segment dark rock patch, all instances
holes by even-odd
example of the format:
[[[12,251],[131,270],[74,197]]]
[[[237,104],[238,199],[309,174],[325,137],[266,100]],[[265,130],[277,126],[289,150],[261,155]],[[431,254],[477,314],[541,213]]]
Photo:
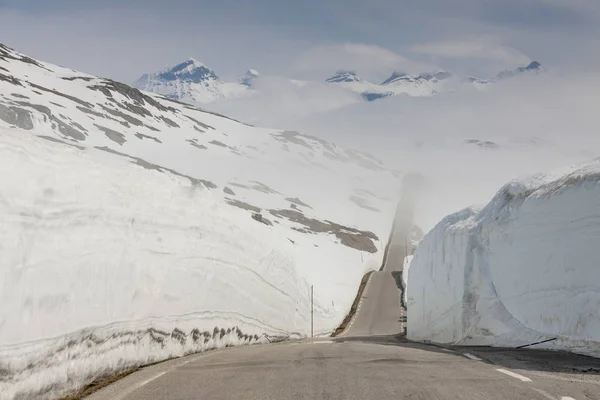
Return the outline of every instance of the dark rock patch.
[[[0,81],[4,81],[9,83],[13,85],[24,87],[20,80],[10,75],[7,75],[0,73]]]
[[[105,115],[101,113],[85,107],[77,106],[76,108],[81,111],[87,114],[93,115],[100,118],[106,118],[106,116]]]
[[[203,145],[198,143],[197,139],[187,139],[185,140],[193,146],[197,148],[202,150],[206,150],[208,149],[207,147]]]
[[[99,84],[98,85],[89,86],[90,89],[100,91],[108,97],[113,97],[112,93],[114,92],[119,93],[125,97],[132,100],[142,106],[146,104],[146,103],[163,112],[177,112],[177,110],[172,107],[168,107],[163,105],[151,97],[144,94],[140,91],[127,85],[108,79]],[[143,109],[144,111],[140,110],[140,112],[144,114],[150,111]]]
[[[52,115],[51,109],[47,107],[42,105],[34,104],[26,102],[18,101],[15,103],[25,107],[29,107],[41,113],[46,115],[47,117],[51,117]]]
[[[297,198],[286,198],[286,200],[293,204],[305,207],[312,209],[312,207]]]
[[[70,146],[77,148],[81,150],[84,150],[85,148],[84,146],[74,145],[76,144],[66,142],[61,140],[57,138],[44,135],[37,135],[37,137],[43,138],[43,139],[54,142]]]
[[[224,187],[223,191],[225,191],[223,192],[229,195],[234,195],[235,197],[235,192],[228,187]]]
[[[188,115],[183,115],[187,118],[194,122],[194,123],[202,128],[207,129],[215,130],[215,128],[211,126],[201,122],[198,120]],[[197,129],[201,131],[203,130]]]
[[[153,115],[150,111],[143,107],[138,105],[127,103],[121,103],[115,102],[116,105],[128,111],[140,116],[145,117],[150,117]]]
[[[162,116],[159,118],[168,125],[175,128],[180,128],[180,127],[177,123],[170,119],[166,117]]]
[[[65,123],[61,120],[55,117],[51,117],[51,119],[56,125],[60,133],[64,135],[72,138],[79,141],[81,140],[85,140],[86,136],[85,134]]]
[[[286,219],[304,226],[304,228],[292,228],[295,230],[305,233],[326,233],[333,234],[340,240],[343,245],[353,248],[357,250],[364,251],[372,253],[378,252],[374,242],[380,240],[374,233],[367,231],[363,231],[353,228],[345,226],[329,221],[322,221],[306,217],[305,215],[298,211],[294,210],[268,210],[271,214],[277,217]]]
[[[53,89],[49,89],[39,85],[32,83],[30,83],[31,86],[39,90],[54,94],[55,95],[68,99],[79,104],[84,107],[88,108],[92,108],[92,104],[77,98],[57,91]]]
[[[102,107],[105,111],[114,116],[120,118],[133,125],[138,126],[142,126],[144,125],[142,121],[122,112],[110,108],[102,105],[99,107]]]
[[[216,140],[213,140],[208,143],[221,147],[223,147],[228,148],[229,146],[221,142]]]
[[[139,133],[137,133],[134,135],[140,139],[140,140],[147,139],[153,140],[158,143],[163,143],[157,138],[152,136]]]
[[[255,184],[250,187],[250,188],[264,193],[271,194],[282,194],[267,186],[267,185],[257,181],[253,181],[251,182]]]
[[[209,189],[214,189],[219,187],[213,183],[209,181],[192,177],[178,172],[174,170],[151,163],[144,160],[140,158],[129,155],[112,149],[105,146],[95,146],[96,149],[108,152],[117,155],[131,159],[133,163],[146,169],[153,170],[163,173],[166,171],[174,175],[182,177],[187,179],[195,186],[203,186]]]
[[[89,77],[73,76],[75,77],[62,77],[61,79],[68,81],[83,80],[81,81],[89,82],[95,78]]]
[[[301,134],[295,131],[284,131],[279,134],[272,134],[272,136],[279,141],[291,143],[303,146],[311,150],[314,148],[308,144],[305,140],[301,139]]]
[[[66,107],[60,104],[53,102],[51,102],[49,103],[57,107],[65,109],[63,108],[67,108]]]
[[[29,99],[29,97],[21,94],[15,93],[11,93],[12,96],[18,98],[25,99]]]
[[[29,130],[33,129],[33,122],[31,112],[27,110],[17,107],[12,106],[8,107],[0,104],[0,119],[10,124],[22,129]]]
[[[261,208],[251,205],[242,201],[231,199],[226,202],[230,205],[255,213],[259,213],[261,212]]]
[[[253,219],[266,225],[271,226],[273,225],[273,223],[267,219],[262,216],[263,215],[259,213],[256,213],[252,214],[252,219]]]
[[[18,102],[16,103],[22,106],[31,108],[45,115],[45,117],[52,122],[53,129],[57,129],[62,134],[71,138],[75,140],[85,140],[86,136],[82,131],[85,130],[81,125],[74,123],[80,130],[77,129],[60,119],[53,115],[51,111],[48,107],[42,105],[23,102]],[[28,111],[20,109],[26,112]],[[28,126],[28,123],[25,124]]]
[[[116,143],[120,145],[122,145],[128,140],[126,140],[124,135],[119,132],[113,130],[109,128],[94,124],[97,128],[104,132],[105,136]]]

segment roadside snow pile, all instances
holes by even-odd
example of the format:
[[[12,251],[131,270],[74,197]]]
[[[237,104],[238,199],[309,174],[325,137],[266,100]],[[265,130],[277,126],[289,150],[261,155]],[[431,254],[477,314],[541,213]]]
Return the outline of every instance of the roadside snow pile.
[[[512,182],[503,187],[486,207],[465,209],[442,220],[422,241],[411,263],[408,282],[408,337],[412,340],[466,345],[519,346],[557,338],[536,347],[567,350],[600,357],[600,268],[598,250],[600,239],[600,160],[557,176],[544,176]]]
[[[185,179],[129,166],[117,156],[106,155],[97,150],[86,152],[26,135],[19,131],[2,131],[0,137],[0,219],[2,227],[0,231],[0,343],[16,345],[0,348],[0,369],[11,373],[0,381],[1,399],[12,398],[20,393],[44,393],[43,399],[74,388],[90,374],[99,374],[214,347],[263,341],[263,334],[282,336],[305,334],[309,323],[308,285],[296,272],[295,260],[290,255],[291,242],[247,217],[246,212],[212,200],[207,190],[193,187]]]

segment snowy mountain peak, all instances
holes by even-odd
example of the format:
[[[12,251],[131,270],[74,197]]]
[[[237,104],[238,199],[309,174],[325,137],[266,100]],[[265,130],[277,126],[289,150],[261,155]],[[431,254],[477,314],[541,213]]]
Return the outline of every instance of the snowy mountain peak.
[[[165,81],[173,81],[180,80],[186,82],[191,82],[198,83],[207,80],[217,80],[219,79],[215,72],[202,63],[193,58],[187,60],[172,67],[170,67],[157,74],[156,78]]]
[[[532,61],[531,63],[526,66],[519,67],[514,70],[507,70],[499,73],[497,77],[500,79],[504,79],[513,77],[519,74],[526,73],[530,73],[539,74],[545,72],[545,71],[540,63],[536,61]]]
[[[258,71],[250,70],[238,82],[223,82],[212,69],[194,58],[189,59],[176,65],[152,74],[145,74],[133,84],[135,88],[142,90],[157,93],[173,99],[194,104],[206,104],[222,98],[235,97],[245,94],[251,85],[253,79],[258,76]]]
[[[435,73],[423,73],[419,75],[410,75],[406,73],[397,72],[393,72],[391,76],[380,85],[389,85],[395,82],[400,81],[408,81],[412,82],[425,81],[435,82],[450,78],[452,75],[449,73],[444,71],[440,71]]]
[[[355,72],[351,71],[338,70],[332,77],[331,77],[326,80],[327,83],[342,83],[357,82],[361,82],[362,80]]]
[[[254,80],[260,76],[259,72],[253,69],[250,69],[246,71],[246,73],[240,78],[239,82],[243,85],[249,87],[253,86],[252,85]]]
[[[542,70],[542,67],[540,63],[536,61],[532,61],[527,67],[524,68],[527,70]]]

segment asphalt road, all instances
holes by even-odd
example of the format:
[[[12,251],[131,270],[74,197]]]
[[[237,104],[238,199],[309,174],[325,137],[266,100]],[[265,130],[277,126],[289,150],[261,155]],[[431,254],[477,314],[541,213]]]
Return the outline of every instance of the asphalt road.
[[[159,400],[234,399],[238,400],[337,399],[383,400],[387,399],[542,400],[600,400],[600,360],[570,354],[538,351],[479,348],[444,348],[407,342],[401,334],[403,330],[403,311],[400,307],[400,292],[393,274],[401,270],[402,264],[392,260],[403,260],[405,251],[404,238],[397,232],[389,247],[388,260],[382,271],[373,273],[365,289],[356,316],[341,337],[224,349],[170,361],[145,368],[90,396],[89,400]]]
[[[600,362],[582,357],[553,354],[548,358],[546,352],[476,351],[446,350],[431,346],[404,342],[391,336],[364,338],[344,338],[250,346],[241,348],[230,348],[184,358],[146,368],[91,396],[91,400],[180,400],[213,399],[259,400],[308,399],[446,399],[535,400],[600,399]],[[597,368],[596,372],[579,372],[593,368]],[[483,360],[471,359],[464,355]]]
[[[406,253],[405,249],[404,236],[398,244],[392,240],[388,249],[388,257],[382,271],[376,271],[372,273],[366,285],[355,315],[344,332],[339,336],[350,337],[380,335],[397,335],[404,332],[406,311],[401,306],[401,284],[402,264],[396,260],[404,260]]]

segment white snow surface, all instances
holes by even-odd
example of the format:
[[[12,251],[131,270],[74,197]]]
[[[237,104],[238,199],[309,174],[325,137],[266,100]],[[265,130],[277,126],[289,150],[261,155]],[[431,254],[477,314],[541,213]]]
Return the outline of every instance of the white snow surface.
[[[400,176],[367,153],[343,149],[330,142],[300,133],[255,127],[108,80],[31,59],[0,44],[0,305],[0,398],[54,398],[77,389],[99,377],[127,368],[210,348],[263,341],[269,336],[300,337],[309,334],[309,286],[315,287],[315,334],[327,334],[337,327],[350,308],[358,283],[368,269],[379,269],[399,190]]]
[[[446,217],[421,242],[410,265],[408,280],[408,337],[412,340],[465,345],[520,346],[551,339],[557,339],[534,347],[566,350],[600,357],[600,272],[597,249],[600,237],[600,160],[589,164],[559,173],[514,181],[503,187],[489,204],[482,208],[469,208]]]

